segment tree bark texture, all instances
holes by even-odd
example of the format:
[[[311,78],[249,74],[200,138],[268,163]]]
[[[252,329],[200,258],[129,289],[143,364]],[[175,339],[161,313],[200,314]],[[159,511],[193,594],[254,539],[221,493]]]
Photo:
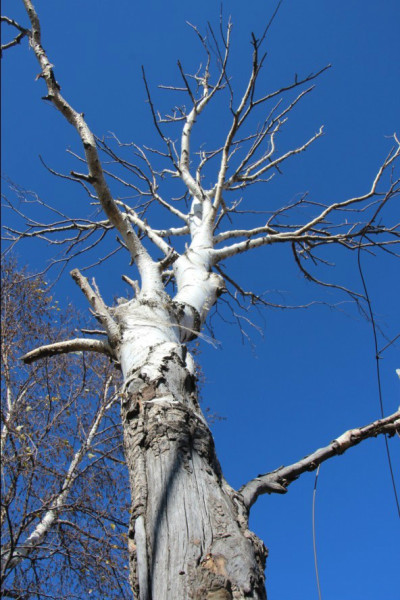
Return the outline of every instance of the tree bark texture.
[[[264,572],[266,550],[261,541],[248,530],[247,514],[240,496],[225,482],[216,455],[212,436],[197,400],[197,383],[193,359],[179,339],[172,321],[167,327],[160,305],[136,301],[121,309],[117,317],[125,326],[121,351],[121,362],[126,382],[122,397],[122,414],[126,457],[131,481],[132,507],[129,537],[131,581],[135,596],[140,600],[222,600],[246,598],[265,599]],[[143,335],[143,328],[148,328],[147,335]],[[141,346],[135,343],[141,337]]]

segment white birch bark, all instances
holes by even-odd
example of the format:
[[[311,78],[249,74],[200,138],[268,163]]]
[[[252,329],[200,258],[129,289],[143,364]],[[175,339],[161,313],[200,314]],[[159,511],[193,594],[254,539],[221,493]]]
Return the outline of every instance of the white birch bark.
[[[120,305],[112,312],[122,334],[119,350],[120,361],[125,381],[122,398],[122,411],[125,451],[131,481],[132,503],[129,542],[132,589],[140,600],[178,600],[212,598],[265,598],[263,570],[266,552],[262,543],[248,530],[246,514],[241,499],[224,481],[215,452],[212,436],[198,403],[194,361],[183,342],[198,332],[221,289],[221,278],[210,272],[210,252],[208,248],[197,247],[189,250],[175,264],[178,291],[174,299],[155,291],[152,297],[140,295],[135,299]]]

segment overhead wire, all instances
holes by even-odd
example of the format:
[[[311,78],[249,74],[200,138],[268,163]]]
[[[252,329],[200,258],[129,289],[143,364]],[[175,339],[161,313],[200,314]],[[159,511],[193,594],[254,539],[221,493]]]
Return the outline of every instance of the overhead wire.
[[[320,582],[319,574],[317,557],[316,540],[315,512],[316,500],[316,495],[318,479],[320,469],[320,465],[318,465],[315,478],[313,494],[312,509],[312,530],[313,546],[314,560],[316,579],[319,600],[322,600]]]
[[[384,412],[382,388],[381,381],[380,362],[380,354],[378,349],[377,330],[373,313],[370,299],[361,263],[361,245],[364,234],[362,234],[358,247],[357,259],[358,267],[366,301],[370,320],[373,333],[375,354],[376,374],[378,389],[378,393],[381,415],[384,419]],[[399,518],[400,518],[400,507],[399,498],[396,486],[388,441],[386,433],[384,436],[388,463],[395,501]],[[390,346],[400,335],[399,334],[388,344],[381,350],[381,352]]]
[[[379,402],[380,407],[381,417],[384,418],[383,396],[382,391],[380,367],[379,361],[383,352],[393,344],[396,340],[400,338],[400,333],[398,334],[379,351],[378,347],[377,330],[373,313],[370,299],[361,263],[361,248],[362,236],[358,248],[357,262],[365,298],[367,303],[369,316],[373,332],[377,381]],[[313,492],[312,509],[312,533],[314,561],[318,596],[318,600],[322,600],[319,572],[318,566],[316,542],[316,530],[315,517],[316,495],[320,466],[319,464],[316,473]],[[400,506],[393,469],[388,442],[387,435],[384,435],[388,463],[393,489],[397,511],[400,519]]]

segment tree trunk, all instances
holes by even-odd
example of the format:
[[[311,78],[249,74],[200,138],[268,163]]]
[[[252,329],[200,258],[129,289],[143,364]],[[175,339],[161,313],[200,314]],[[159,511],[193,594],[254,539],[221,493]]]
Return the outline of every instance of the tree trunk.
[[[224,480],[215,452],[212,436],[198,403],[194,362],[184,345],[179,342],[176,323],[167,311],[153,304],[133,301],[116,310],[124,332],[120,354],[125,383],[122,399],[122,413],[126,459],[130,475],[132,503],[129,537],[131,583],[137,600],[221,600],[246,598],[265,599],[264,574],[266,550],[261,541],[248,530],[246,513],[241,498]]]

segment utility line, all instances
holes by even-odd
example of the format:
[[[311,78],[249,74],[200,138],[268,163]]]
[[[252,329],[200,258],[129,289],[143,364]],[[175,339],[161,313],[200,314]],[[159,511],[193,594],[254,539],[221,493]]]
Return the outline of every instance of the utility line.
[[[363,235],[359,242],[357,259],[359,271],[364,291],[365,298],[367,303],[370,320],[373,332],[375,354],[376,372],[378,388],[379,401],[382,419],[384,417],[384,413],[382,389],[381,382],[380,365],[379,361],[380,357],[378,347],[376,326],[369,295],[361,264],[361,246]],[[385,441],[387,458],[390,472],[397,511],[400,519],[400,505],[393,470],[387,435],[384,436]],[[381,352],[391,345],[399,336],[399,335],[383,348]]]
[[[322,600],[321,592],[319,574],[317,558],[316,541],[315,515],[316,494],[318,478],[320,468],[319,464],[316,473],[313,493],[312,510],[312,529],[313,545],[314,559],[316,578],[318,592],[318,596],[319,600]]]

